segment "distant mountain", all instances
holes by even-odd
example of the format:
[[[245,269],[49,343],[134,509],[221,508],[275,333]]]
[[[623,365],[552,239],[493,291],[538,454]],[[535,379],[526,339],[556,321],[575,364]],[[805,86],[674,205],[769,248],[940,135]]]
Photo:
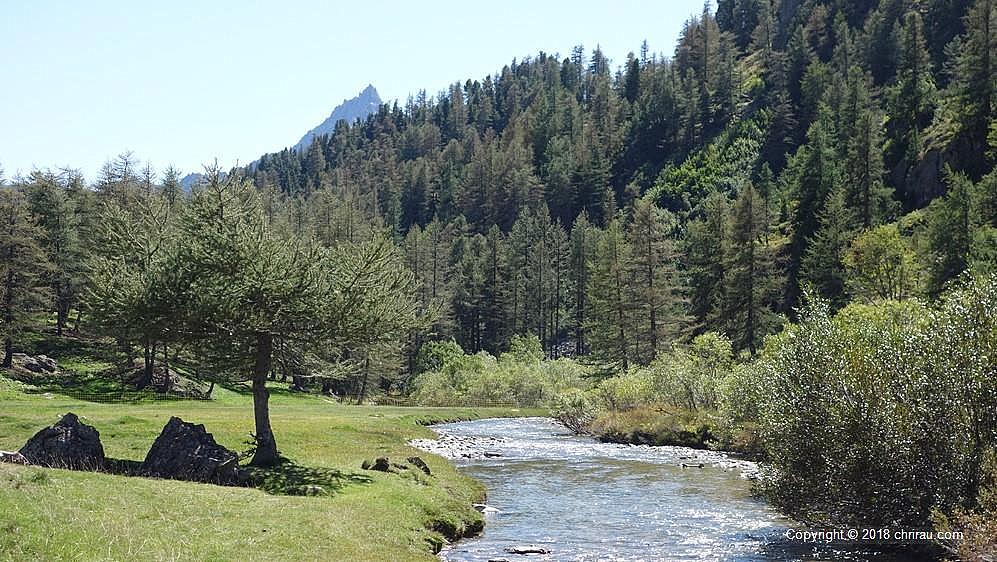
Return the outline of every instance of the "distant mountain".
[[[185,175],[180,181],[182,188],[187,192],[191,192],[194,186],[198,185],[201,181],[205,180],[207,176],[202,173],[195,172]],[[222,171],[221,178],[223,179],[228,175]]]
[[[308,148],[313,140],[318,136],[332,134],[338,121],[345,121],[350,124],[359,119],[364,119],[370,115],[376,113],[382,103],[381,99],[377,91],[372,85],[368,85],[360,94],[351,99],[345,100],[333,110],[329,117],[317,126],[306,133],[293,148],[297,152],[301,153]],[[182,188],[188,192],[206,177],[202,173],[195,172],[186,175],[181,180]],[[251,170],[255,168],[256,161],[247,164],[246,168]]]
[[[329,117],[320,124],[306,133],[294,147],[298,152],[302,152],[309,147],[315,137],[330,134],[334,131],[336,125],[340,120],[351,124],[358,119],[364,119],[371,114],[376,113],[382,102],[377,91],[372,85],[368,85],[359,95],[342,103],[333,110]]]

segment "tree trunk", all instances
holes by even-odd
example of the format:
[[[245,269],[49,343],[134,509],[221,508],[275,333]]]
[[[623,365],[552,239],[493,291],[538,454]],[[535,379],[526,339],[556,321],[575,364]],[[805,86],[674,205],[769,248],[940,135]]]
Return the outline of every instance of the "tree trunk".
[[[12,365],[12,357],[13,351],[12,338],[8,337],[4,339],[4,354],[2,363],[1,367],[10,369]]]
[[[272,365],[273,339],[272,333],[257,333],[256,356],[252,381],[256,435],[256,449],[250,465],[263,467],[276,465],[279,459],[275,438],[272,431],[269,414],[269,394],[266,384]]]
[[[154,361],[155,351],[153,346],[147,340],[144,344],[144,362],[143,373],[136,386],[140,390],[147,388],[152,383],[153,377]]]
[[[61,298],[57,308],[57,314],[56,335],[60,337],[63,335],[65,327],[67,323],[68,315],[68,311],[61,301]]]

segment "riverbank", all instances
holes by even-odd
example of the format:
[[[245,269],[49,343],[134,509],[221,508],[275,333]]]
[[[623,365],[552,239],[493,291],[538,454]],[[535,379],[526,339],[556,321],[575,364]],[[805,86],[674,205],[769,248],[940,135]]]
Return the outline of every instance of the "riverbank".
[[[720,427],[719,417],[715,412],[641,407],[623,411],[602,411],[581,427],[581,434],[588,435],[602,442],[633,445],[674,446],[733,453],[750,458],[761,458],[762,448],[754,426],[741,426],[735,431],[723,431]]]
[[[275,471],[267,486],[273,493],[260,490],[0,464],[0,559],[104,559],[125,560],[200,559],[280,560],[289,559],[362,560],[432,560],[445,541],[481,529],[482,517],[471,505],[485,497],[482,485],[461,474],[445,459],[411,448],[407,441],[434,436],[425,423],[530,414],[509,408],[408,408],[345,406],[317,397],[276,393],[271,400],[272,420],[282,454],[293,461],[292,470]],[[221,445],[241,451],[253,426],[251,396],[216,388],[216,400],[98,404],[50,394],[30,394],[9,386],[3,390],[0,405],[0,450],[16,450],[33,434],[70,410],[98,429],[107,455],[115,458],[140,461],[170,415],[205,425]],[[380,457],[402,460],[413,455],[423,457],[433,476],[362,470],[362,461]],[[322,487],[319,496],[284,495],[314,484]]]

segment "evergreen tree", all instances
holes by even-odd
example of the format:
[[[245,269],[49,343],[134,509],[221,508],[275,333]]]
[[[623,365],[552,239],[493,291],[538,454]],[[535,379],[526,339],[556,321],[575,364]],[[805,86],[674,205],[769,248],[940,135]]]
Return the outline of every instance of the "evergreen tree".
[[[871,86],[867,75],[856,67],[852,67],[849,72],[849,93],[842,121],[844,168],[847,190],[844,196],[846,205],[852,210],[859,225],[867,228],[885,221],[892,213],[892,192],[883,182],[884,173],[882,147],[882,117],[870,95]]]
[[[944,197],[934,201],[928,208],[927,255],[928,268],[927,291],[930,296],[937,297],[942,292],[946,283],[965,271],[969,263],[971,243],[971,196],[973,184],[965,175],[950,172],[948,180],[949,185],[948,192]]]
[[[852,233],[851,225],[853,221],[851,214],[846,206],[842,190],[836,189],[829,195],[818,216],[818,229],[808,242],[802,262],[801,284],[812,286],[837,309],[848,301],[845,282],[846,278],[844,259]]]
[[[75,201],[57,177],[50,173],[35,172],[26,188],[31,213],[35,216],[44,233],[41,241],[52,267],[47,278],[54,296],[56,316],[56,333],[61,337],[66,327],[71,309],[77,303],[83,280],[83,250],[79,236],[81,224]]]
[[[684,247],[687,264],[688,276],[690,312],[694,325],[694,333],[699,334],[711,331],[721,332],[725,327],[724,316],[724,306],[726,299],[727,256],[729,252],[730,236],[729,226],[730,206],[725,194],[714,192],[703,203],[704,217],[688,224]]]
[[[825,201],[840,181],[841,175],[834,143],[836,137],[827,106],[822,106],[820,116],[808,131],[808,144],[801,148],[794,157],[789,175],[794,197],[797,201],[793,222],[793,230],[788,267],[789,277],[785,306],[787,310],[795,306],[799,295],[799,285],[801,265],[809,241],[815,234],[819,226],[818,216]]]
[[[754,187],[749,186],[742,190],[734,206],[731,224],[730,247],[727,268],[725,314],[729,327],[727,332],[738,349],[748,349],[753,355],[760,346],[764,336],[774,331],[782,321],[774,311],[777,304],[781,281],[776,260],[776,251],[769,242],[766,205]]]
[[[634,358],[632,321],[633,315],[633,303],[629,289],[632,285],[628,276],[632,255],[631,250],[624,235],[620,219],[616,217],[599,236],[589,275],[588,296],[590,314],[587,319],[586,332],[592,354],[609,373],[628,369]]]
[[[43,238],[43,232],[36,224],[23,194],[18,190],[11,188],[0,188],[0,286],[0,335],[4,347],[0,367],[11,368],[14,341],[30,323],[31,314],[42,309],[49,301],[49,291],[45,280],[50,271],[50,266],[40,242]]]
[[[582,212],[573,224],[570,235],[570,273],[572,292],[571,306],[573,311],[572,315],[575,350],[575,355],[586,355],[589,351],[586,333],[590,305],[587,296],[590,273],[590,263],[593,259],[598,230],[589,223],[586,212]]]
[[[184,314],[183,330],[202,356],[211,359],[221,371],[249,377],[253,388],[256,448],[252,461],[255,466],[268,466],[278,462],[278,450],[270,422],[267,380],[273,367],[276,344],[281,341],[316,340],[328,327],[323,312],[328,311],[331,291],[321,270],[328,263],[315,245],[307,245],[298,240],[278,237],[265,217],[258,194],[237,180],[221,182],[216,178],[196,194],[185,213],[180,240],[186,241],[173,265],[175,271],[187,272],[191,286],[182,293],[191,301],[180,303]]]
[[[630,270],[627,277],[633,281],[634,335],[636,346],[636,359],[645,364],[650,363],[655,357],[682,333],[684,326],[682,302],[676,265],[677,253],[669,235],[674,226],[674,219],[668,212],[656,207],[650,197],[638,199],[633,210],[633,217],[628,230],[628,244],[632,251],[632,259],[628,266]]]
[[[968,151],[962,167],[975,181],[991,169],[991,161],[977,156],[984,153],[990,122],[995,116],[994,110],[997,75],[997,3],[993,0],[976,0],[965,16],[964,23],[966,31],[962,37],[948,48],[951,58],[951,82],[947,96],[960,136],[966,140]]]
[[[886,148],[886,163],[889,168],[905,163],[909,165],[917,161],[923,144],[922,131],[930,124],[934,109],[935,86],[931,70],[931,60],[925,44],[923,23],[918,11],[910,11],[905,17],[902,31],[901,48],[895,85],[889,90],[888,99],[887,129],[889,133],[889,141]]]

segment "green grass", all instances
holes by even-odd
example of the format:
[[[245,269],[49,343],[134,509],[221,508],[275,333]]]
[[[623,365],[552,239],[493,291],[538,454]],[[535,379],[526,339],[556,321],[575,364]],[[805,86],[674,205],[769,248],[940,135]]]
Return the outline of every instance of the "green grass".
[[[432,550],[443,538],[432,528],[456,531],[481,523],[481,517],[470,505],[483,497],[483,487],[460,474],[442,458],[412,449],[407,440],[432,435],[422,422],[534,413],[503,409],[404,408],[344,406],[318,397],[304,397],[276,394],[271,401],[272,419],[280,450],[291,462],[264,476],[262,487],[275,493],[294,493],[310,483],[324,487],[319,497],[279,495],[260,490],[0,464],[0,560],[434,560]],[[100,404],[74,400],[55,394],[24,394],[19,386],[0,378],[0,449],[16,450],[37,430],[54,422],[63,413],[72,411],[99,430],[107,456],[140,462],[171,414],[204,425],[222,445],[241,451],[253,426],[250,396],[219,388],[211,402],[189,401]],[[433,476],[362,471],[361,461],[384,455],[399,462],[412,455],[420,455],[432,469]]]

